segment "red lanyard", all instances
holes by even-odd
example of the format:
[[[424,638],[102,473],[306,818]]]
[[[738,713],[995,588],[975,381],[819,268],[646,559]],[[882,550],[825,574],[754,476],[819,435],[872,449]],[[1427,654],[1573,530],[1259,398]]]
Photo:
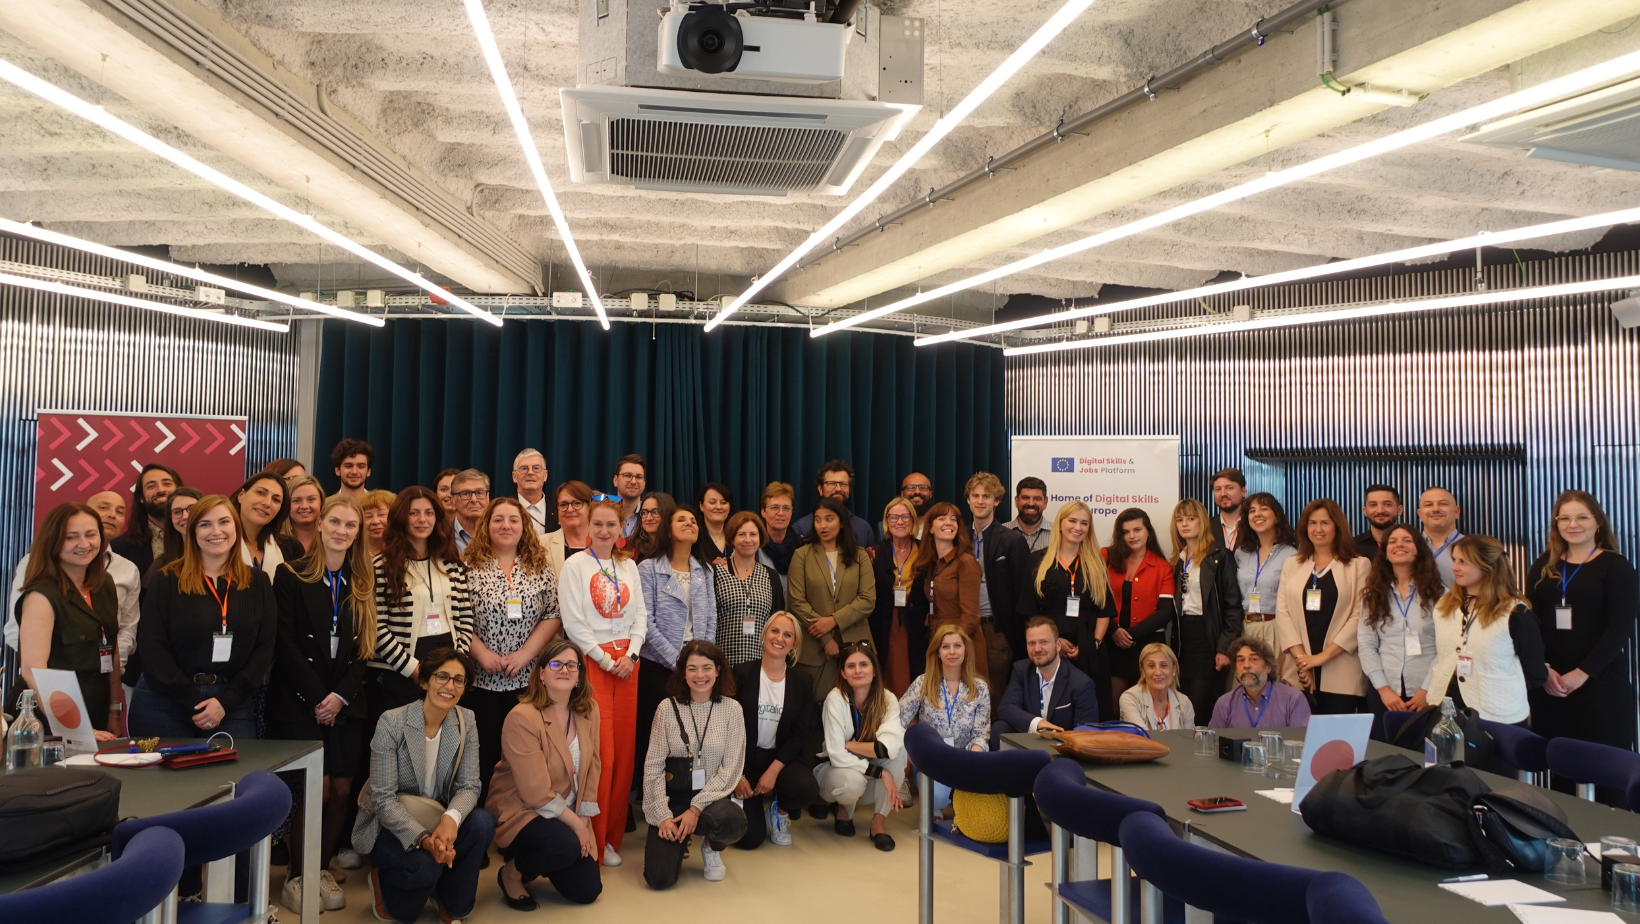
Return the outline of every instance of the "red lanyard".
[[[225,593],[219,594],[215,585],[215,579],[205,578],[206,584],[211,593],[217,600],[221,609],[221,634],[227,634],[228,593],[231,593],[231,585]]]

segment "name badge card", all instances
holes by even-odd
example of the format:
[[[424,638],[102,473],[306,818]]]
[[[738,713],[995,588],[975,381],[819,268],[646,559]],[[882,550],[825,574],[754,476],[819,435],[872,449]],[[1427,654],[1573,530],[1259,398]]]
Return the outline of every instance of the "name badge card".
[[[1311,612],[1319,612],[1322,607],[1322,591],[1318,588],[1308,588],[1305,592],[1305,610]]]
[[[1251,613],[1262,613],[1261,602],[1261,595],[1255,592],[1248,596],[1246,602],[1246,612]]]
[[[1420,638],[1416,635],[1409,635],[1406,640],[1406,655],[1409,657],[1418,657],[1422,655],[1422,648]]]
[[[1570,630],[1573,628],[1572,621],[1572,607],[1564,605],[1555,608],[1556,630]]]
[[[518,620],[523,618],[522,609],[522,601],[519,599],[510,599],[506,601],[506,618],[510,620]]]
[[[691,788],[697,790],[705,789],[706,781],[706,773],[704,769],[700,768],[692,769],[691,776]]]
[[[112,646],[104,645],[99,648],[99,669],[101,674],[111,674],[113,670],[114,650]]]
[[[339,649],[339,637],[335,635],[330,635],[330,655],[332,659],[336,659]]]
[[[742,623],[742,635],[748,637],[755,637],[757,634],[757,619],[750,617],[745,617]]]
[[[1461,680],[1465,680],[1470,676],[1473,669],[1473,658],[1469,655],[1460,653],[1457,658],[1456,671],[1456,675]]]
[[[212,661],[217,664],[231,660],[233,633],[223,633],[212,636]]]
[[[893,592],[893,605],[897,607],[904,607],[908,605],[908,597],[907,588],[902,585],[895,585]]]
[[[1073,618],[1079,617],[1079,613],[1081,600],[1080,596],[1069,596],[1066,601],[1066,616]]]

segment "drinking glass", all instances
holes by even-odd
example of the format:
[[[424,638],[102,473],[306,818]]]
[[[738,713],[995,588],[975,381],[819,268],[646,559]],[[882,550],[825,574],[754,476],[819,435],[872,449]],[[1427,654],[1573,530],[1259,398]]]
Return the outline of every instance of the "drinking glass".
[[[1266,767],[1266,754],[1263,745],[1258,744],[1244,743],[1241,750],[1242,758],[1242,767],[1245,772],[1249,773],[1264,774]]]
[[[1570,885],[1581,885],[1586,883],[1586,875],[1583,860],[1584,846],[1582,842],[1576,839],[1562,838],[1551,838],[1548,842],[1550,850],[1546,876],[1550,881]]]
[[[1600,838],[1601,852],[1603,857],[1609,852],[1614,852],[1630,854],[1640,854],[1640,844],[1630,838],[1619,836],[1604,836]]]
[[[1266,771],[1268,775],[1279,779],[1282,773],[1283,736],[1278,732],[1260,732],[1258,738],[1266,756]]]
[[[1218,756],[1218,744],[1216,731],[1206,726],[1196,726],[1194,734],[1194,755],[1199,756]]]
[[[1304,740],[1286,740],[1283,744],[1283,765],[1286,772],[1296,777],[1302,763]]]
[[[1619,864],[1613,868],[1611,905],[1614,910],[1622,912],[1640,912],[1640,866],[1629,864]]]

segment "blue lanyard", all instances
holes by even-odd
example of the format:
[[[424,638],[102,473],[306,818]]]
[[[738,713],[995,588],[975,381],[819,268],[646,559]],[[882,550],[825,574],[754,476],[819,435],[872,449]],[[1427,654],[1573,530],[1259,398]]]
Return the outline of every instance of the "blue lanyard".
[[[974,536],[974,553],[977,560],[983,561],[982,555],[983,541],[983,532],[976,529],[973,530]]]
[[[1437,559],[1453,545],[1461,536],[1459,532],[1455,530],[1448,536],[1446,541],[1437,549],[1435,549],[1432,557]]]
[[[944,708],[947,721],[946,724],[946,730],[954,732],[953,721],[953,711],[957,701],[956,699],[948,694],[943,678],[939,679],[941,694],[942,704]]]
[[[1404,622],[1408,625],[1410,624],[1409,615],[1412,601],[1417,599],[1417,591],[1414,589],[1411,595],[1409,595],[1403,604],[1400,588],[1392,586],[1392,590],[1393,598]]]
[[[1252,714],[1244,691],[1242,703],[1252,728],[1257,728],[1265,711],[1273,697],[1273,688],[1271,684],[1277,681],[1267,681],[1265,697],[1256,719]]]
[[[600,572],[604,576],[610,581],[615,591],[617,604],[619,603],[621,586],[614,571],[614,561],[612,557],[610,569],[606,570],[603,563],[598,557],[589,543],[586,549],[587,554],[592,557]]]
[[[331,635],[336,636],[339,632],[339,612],[341,599],[340,594],[341,568],[333,572],[326,568],[326,581],[330,588],[331,592],[333,608]]]
[[[1576,568],[1571,570],[1569,575],[1565,566],[1566,562],[1562,561],[1560,580],[1561,593],[1560,600],[1561,606],[1567,606],[1567,594],[1570,582],[1574,579],[1583,566],[1587,564],[1595,556],[1591,555],[1591,557],[1583,562],[1578,564]]]
[[[850,707],[853,721],[854,733],[852,740],[858,741],[862,730],[862,716],[858,709],[854,704],[852,700],[852,690],[849,695],[850,701]]]
[[[1255,574],[1255,579],[1253,583],[1253,588],[1255,592],[1258,590],[1258,585],[1262,572],[1263,567],[1273,558],[1276,549],[1273,545],[1270,554],[1261,560],[1256,549],[1254,553],[1256,565]]]
[[[1319,587],[1319,581],[1320,577],[1324,576],[1330,571],[1331,563],[1325,568],[1318,571],[1314,570],[1312,561],[1312,575],[1311,588]]]
[[[903,584],[903,563],[897,554],[892,554],[891,557],[895,573],[896,585]],[[912,550],[908,548],[905,559],[909,559]],[[835,570],[834,572],[834,581],[835,579]]]
[[[1184,573],[1188,575],[1194,556],[1187,554],[1181,556],[1180,562],[1183,568]]]

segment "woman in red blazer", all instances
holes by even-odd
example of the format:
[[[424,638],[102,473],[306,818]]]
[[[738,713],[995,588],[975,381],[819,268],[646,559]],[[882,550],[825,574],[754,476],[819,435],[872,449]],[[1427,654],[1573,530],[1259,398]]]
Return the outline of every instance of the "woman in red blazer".
[[[1104,550],[1111,589],[1117,605],[1118,617],[1110,633],[1109,657],[1111,690],[1104,702],[1113,719],[1122,692],[1136,684],[1140,678],[1139,653],[1147,644],[1163,641],[1163,632],[1175,617],[1175,585],[1173,569],[1161,550],[1148,513],[1138,508],[1127,508],[1118,515],[1110,545]]]

